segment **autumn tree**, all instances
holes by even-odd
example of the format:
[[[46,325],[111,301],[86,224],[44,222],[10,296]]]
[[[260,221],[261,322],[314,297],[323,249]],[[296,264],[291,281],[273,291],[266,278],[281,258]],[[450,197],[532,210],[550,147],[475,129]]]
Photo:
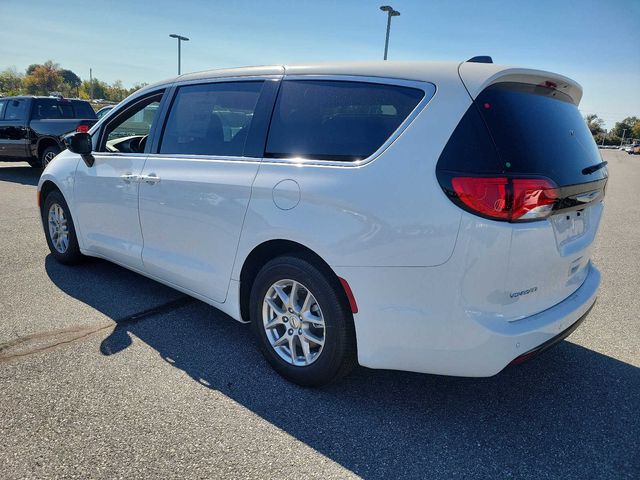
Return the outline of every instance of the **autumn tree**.
[[[32,71],[24,77],[23,86],[27,93],[33,95],[49,95],[51,92],[60,91],[63,80],[59,65],[50,60],[41,65],[30,66],[28,70]]]

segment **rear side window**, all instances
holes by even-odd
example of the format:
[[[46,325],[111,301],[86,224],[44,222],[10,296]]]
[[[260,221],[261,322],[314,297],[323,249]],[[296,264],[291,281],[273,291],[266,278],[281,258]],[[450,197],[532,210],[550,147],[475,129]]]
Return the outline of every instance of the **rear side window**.
[[[70,119],[74,118],[74,114],[72,105],[70,101],[63,102],[56,99],[39,99],[35,101],[33,113],[33,119],[41,120],[42,119]]]
[[[424,97],[424,91],[414,88],[393,85],[346,81],[312,80],[287,80],[282,83],[271,122],[265,156],[272,158],[309,158],[323,160],[356,161],[370,156],[388,139]]]
[[[160,147],[160,154],[185,154],[231,156],[242,156],[264,81],[245,81],[205,84],[180,87],[173,102],[164,131]]]
[[[23,99],[17,100],[8,100],[6,107],[5,115],[4,120],[25,120],[27,117],[27,101]]]
[[[0,120],[2,120],[4,115],[4,110],[6,102],[0,100]]]
[[[97,119],[96,115],[93,109],[89,103],[82,101],[72,100],[73,109],[75,113],[75,118],[86,119]]]

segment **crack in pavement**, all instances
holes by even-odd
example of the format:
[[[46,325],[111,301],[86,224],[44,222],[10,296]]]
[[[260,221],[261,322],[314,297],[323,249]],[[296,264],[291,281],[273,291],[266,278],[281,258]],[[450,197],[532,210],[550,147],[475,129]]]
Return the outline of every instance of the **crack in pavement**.
[[[78,326],[26,335],[0,344],[0,364],[14,359],[51,350],[60,346],[76,342],[101,331],[114,327],[121,327],[133,324],[156,315],[170,312],[195,302],[195,298],[184,296],[175,300],[117,319],[92,326]]]

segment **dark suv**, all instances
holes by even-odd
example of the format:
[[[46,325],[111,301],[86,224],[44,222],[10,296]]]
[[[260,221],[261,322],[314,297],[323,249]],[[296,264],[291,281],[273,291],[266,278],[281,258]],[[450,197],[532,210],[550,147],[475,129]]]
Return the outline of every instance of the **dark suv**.
[[[58,97],[40,97],[18,96],[0,98],[0,161],[26,161],[33,167],[43,167],[65,148],[62,139],[65,134],[75,131],[86,132],[98,119],[89,103],[85,101]]]

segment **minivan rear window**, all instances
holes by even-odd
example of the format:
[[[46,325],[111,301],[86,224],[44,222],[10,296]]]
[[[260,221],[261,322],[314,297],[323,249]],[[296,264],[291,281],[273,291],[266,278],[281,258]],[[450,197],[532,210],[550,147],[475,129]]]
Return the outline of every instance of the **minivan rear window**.
[[[348,81],[320,80],[284,80],[281,85],[271,123],[265,154],[268,158],[308,158],[320,160],[354,161],[366,158],[375,152],[393,133],[415,108],[425,95],[424,90],[394,85]]]
[[[474,174],[505,174],[543,176],[552,180],[559,186],[576,185],[606,178],[606,169],[601,169],[588,174],[582,172],[588,167],[599,164],[602,160],[588,128],[578,109],[569,96],[555,89],[544,86],[511,82],[493,84],[484,90],[469,109],[452,135],[438,162],[438,170]]]

